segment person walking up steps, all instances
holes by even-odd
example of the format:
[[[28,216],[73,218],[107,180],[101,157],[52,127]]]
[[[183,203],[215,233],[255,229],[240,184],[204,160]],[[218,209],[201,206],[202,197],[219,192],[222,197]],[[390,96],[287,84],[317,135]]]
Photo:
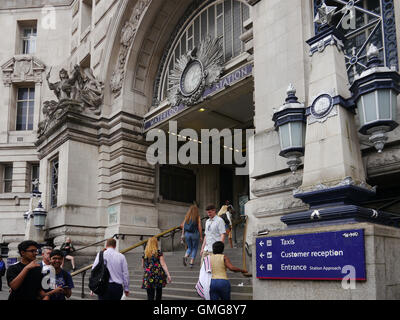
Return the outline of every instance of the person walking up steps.
[[[203,240],[202,234],[202,230],[201,221],[198,209],[196,205],[191,205],[181,225],[182,230],[182,234],[181,238],[185,238],[188,247],[184,257],[183,258],[183,263],[185,267],[187,264],[187,260],[190,256],[190,267],[192,268],[197,254],[199,242]]]
[[[212,247],[215,242],[218,241],[224,242],[226,234],[226,230],[225,223],[223,219],[217,216],[216,209],[214,205],[209,205],[206,209],[207,214],[209,218],[206,222],[205,227],[205,235],[202,246],[201,251],[202,258],[201,259],[201,264],[202,264],[204,257],[208,255],[212,254]]]
[[[105,293],[98,295],[98,300],[120,300],[125,292],[125,296],[129,296],[129,273],[127,261],[125,256],[116,250],[116,239],[111,238],[106,241],[106,247],[103,253],[103,257],[105,265],[109,272],[109,282]],[[100,253],[98,253],[92,267],[92,271],[100,261]]]
[[[210,286],[210,300],[231,300],[231,286],[227,276],[226,269],[228,269],[234,272],[238,272],[247,273],[247,271],[233,266],[231,262],[227,256],[223,254],[224,248],[224,242],[218,241],[213,244],[213,253],[210,258],[211,262],[211,266],[212,276]]]
[[[158,242],[157,238],[153,237],[148,240],[146,247],[144,255],[142,258],[142,266],[144,269],[144,275],[142,285],[142,289],[146,289],[147,291],[148,300],[161,300],[162,296],[162,288],[166,286],[167,282],[171,284],[171,277],[168,270],[163,254],[158,248]]]

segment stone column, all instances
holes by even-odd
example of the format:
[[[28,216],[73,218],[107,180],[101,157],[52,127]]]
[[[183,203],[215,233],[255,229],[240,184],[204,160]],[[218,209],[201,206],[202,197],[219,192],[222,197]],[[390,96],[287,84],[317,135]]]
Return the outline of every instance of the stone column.
[[[35,85],[35,100],[34,109],[33,130],[36,131],[38,130],[38,125],[40,121],[41,103],[42,92],[41,91],[42,87],[42,83],[40,82],[36,82]]]
[[[304,204],[299,200],[292,197],[292,190],[301,184],[301,169],[293,176],[286,163],[286,159],[279,156],[280,150],[279,139],[272,120],[273,109],[283,103],[287,88],[290,82],[298,89],[297,94],[300,102],[304,102],[308,96],[308,78],[309,62],[308,49],[305,41],[312,36],[312,11],[311,1],[302,0],[288,1],[248,1],[252,5],[254,58],[255,116],[254,121],[256,132],[254,143],[254,170],[250,175],[252,199],[246,204],[245,211],[249,218],[247,237],[248,244],[253,244],[253,233],[266,228],[271,229],[278,229],[286,227],[279,219],[283,214],[298,211],[305,208]]]
[[[15,161],[17,162],[13,162],[13,171],[12,192],[15,193],[24,193],[29,192],[28,188],[29,174],[29,170],[28,163],[24,161]]]
[[[340,182],[347,177],[351,177],[353,181],[365,182],[365,174],[361,156],[360,148],[355,121],[354,113],[341,104],[333,105],[332,112],[319,120],[309,117],[306,133],[306,146],[302,189],[305,190],[319,184],[334,185]],[[310,76],[309,99],[310,104],[323,94],[329,94],[332,98],[339,96],[345,99],[349,99],[351,95],[347,86],[348,81],[344,57],[339,44],[335,45],[328,45],[323,52],[315,52],[312,58],[312,68]]]
[[[7,143],[8,141],[8,131],[10,130],[9,125],[11,119],[10,118],[10,108],[12,107],[12,103],[13,99],[12,100],[13,89],[11,85],[12,84],[6,84],[2,89],[1,87],[0,93],[3,93],[1,98],[2,102],[1,102],[4,107],[5,105],[5,107],[2,112],[2,116],[0,118],[0,143]]]

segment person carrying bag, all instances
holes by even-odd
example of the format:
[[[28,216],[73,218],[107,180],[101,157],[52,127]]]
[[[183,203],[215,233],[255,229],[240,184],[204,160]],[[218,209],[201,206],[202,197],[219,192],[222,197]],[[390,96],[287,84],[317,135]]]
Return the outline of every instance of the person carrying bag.
[[[103,257],[104,251],[99,252],[99,259],[97,264],[93,267],[89,280],[89,287],[91,291],[99,296],[102,296],[107,291],[110,275],[106,265],[104,262],[104,258]]]

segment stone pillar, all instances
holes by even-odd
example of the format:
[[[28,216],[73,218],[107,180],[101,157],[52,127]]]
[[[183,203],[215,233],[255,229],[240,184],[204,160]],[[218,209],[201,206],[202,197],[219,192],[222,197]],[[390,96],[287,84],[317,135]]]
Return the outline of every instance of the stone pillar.
[[[5,105],[5,107],[2,112],[2,115],[0,119],[0,143],[8,143],[8,131],[10,130],[9,126],[10,120],[10,116],[12,104],[13,99],[12,98],[13,91],[14,91],[11,85],[12,84],[6,84],[4,87],[0,88],[0,93],[2,92],[1,102],[4,107]]]
[[[13,171],[12,192],[15,193],[24,193],[29,192],[28,187],[30,186],[29,177],[29,166],[27,162],[23,161],[16,161],[14,162],[13,163]]]
[[[297,89],[297,95],[300,102],[304,102],[308,97],[308,76],[309,64],[308,47],[305,42],[312,34],[312,24],[304,21],[312,21],[312,11],[311,1],[302,0],[288,1],[262,1],[248,1],[252,7],[254,59],[254,79],[255,91],[254,95],[255,109],[255,115],[254,122],[256,130],[254,142],[254,171],[250,173],[251,200],[245,205],[245,211],[249,218],[247,234],[247,241],[250,246],[253,242],[253,233],[266,228],[271,229],[280,229],[286,227],[280,220],[280,215],[301,210],[305,208],[304,204],[299,200],[292,197],[292,190],[302,184],[301,167],[297,174],[293,176],[286,163],[286,159],[279,156],[280,150],[279,139],[272,120],[273,109],[282,104],[288,86],[291,82]]]
[[[319,184],[334,185],[340,182],[347,177],[351,177],[353,181],[365,182],[365,174],[361,156],[359,141],[355,124],[355,118],[352,110],[346,109],[343,103],[338,103],[322,118],[317,119],[309,115],[306,133],[306,143],[302,189],[305,190]],[[310,76],[309,99],[310,104],[323,94],[328,94],[331,98],[338,97],[348,99],[351,95],[347,86],[348,82],[344,57],[338,40],[338,44],[326,46],[323,52],[315,52],[312,57],[312,68]]]

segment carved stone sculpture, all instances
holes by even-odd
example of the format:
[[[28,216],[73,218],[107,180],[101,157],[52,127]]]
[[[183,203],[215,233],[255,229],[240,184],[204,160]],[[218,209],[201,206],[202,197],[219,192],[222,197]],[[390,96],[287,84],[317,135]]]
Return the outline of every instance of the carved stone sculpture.
[[[54,92],[58,100],[57,102],[53,100],[44,102],[42,110],[45,119],[39,123],[38,137],[40,137],[60,119],[66,112],[71,111],[81,113],[85,111],[90,114],[91,112],[98,116],[101,112],[101,105],[103,104],[104,92],[104,84],[96,79],[90,68],[81,69],[78,65],[76,65],[70,77],[68,73],[64,68],[59,73],[60,81],[53,83],[49,82],[51,71],[51,69],[46,78],[50,89]]]

